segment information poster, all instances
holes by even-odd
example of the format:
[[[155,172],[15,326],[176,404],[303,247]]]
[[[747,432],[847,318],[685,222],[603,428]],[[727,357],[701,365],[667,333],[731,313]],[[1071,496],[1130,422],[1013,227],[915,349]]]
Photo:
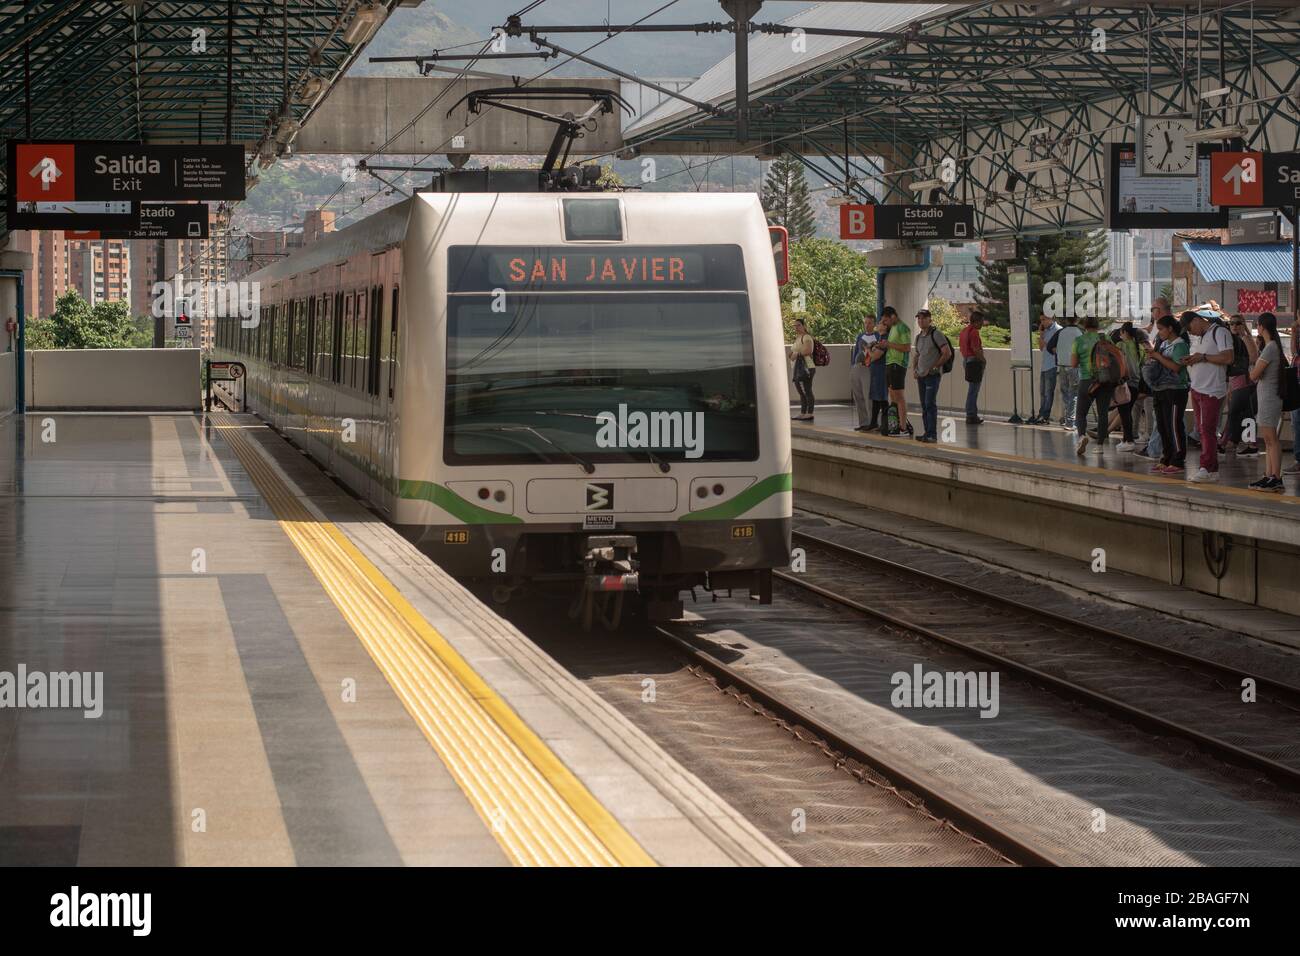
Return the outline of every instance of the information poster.
[[[1008,266],[1008,301],[1012,349],[1011,360],[1011,367],[1032,367],[1032,354],[1030,324],[1029,275],[1026,267],[1022,265]]]

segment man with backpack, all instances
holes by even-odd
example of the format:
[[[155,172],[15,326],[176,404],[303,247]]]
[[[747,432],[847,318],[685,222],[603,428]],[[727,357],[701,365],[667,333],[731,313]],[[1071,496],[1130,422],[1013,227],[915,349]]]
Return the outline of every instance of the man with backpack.
[[[1199,469],[1188,478],[1193,482],[1212,482],[1218,480],[1217,430],[1221,407],[1228,390],[1227,369],[1233,358],[1232,335],[1222,321],[1216,308],[1208,307],[1183,315],[1190,315],[1189,332],[1192,337],[1190,353],[1183,361],[1189,372],[1192,402],[1201,445]]]
[[[915,350],[914,376],[917,381],[923,418],[923,434],[916,436],[916,440],[925,443],[937,443],[938,394],[943,374],[952,369],[953,349],[946,335],[932,325],[932,317],[929,309],[921,309],[916,313],[917,327]]]
[[[1062,328],[1055,320],[1045,313],[1040,313],[1038,339],[1038,345],[1041,355],[1040,382],[1041,402],[1039,412],[1028,420],[1027,424],[1050,424],[1054,405],[1058,371],[1057,353],[1058,335]]]
[[[1077,401],[1074,417],[1076,425],[1076,454],[1082,456],[1088,447],[1087,419],[1090,406],[1096,405],[1099,438],[1096,451],[1101,452],[1106,446],[1109,436],[1109,409],[1116,387],[1127,378],[1126,362],[1120,350],[1099,332],[1099,320],[1095,315],[1084,318],[1084,330],[1073,342],[1071,348],[1071,366],[1077,370],[1079,378]]]

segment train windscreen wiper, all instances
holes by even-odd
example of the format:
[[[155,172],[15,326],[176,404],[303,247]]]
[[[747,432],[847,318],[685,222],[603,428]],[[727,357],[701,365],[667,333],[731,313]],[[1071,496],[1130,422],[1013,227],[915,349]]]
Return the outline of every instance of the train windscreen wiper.
[[[659,467],[659,471],[667,474],[672,468],[671,464],[649,449],[623,449],[631,454],[636,454],[638,450],[652,463]],[[588,419],[592,421],[599,421],[598,416],[585,414],[579,411],[560,411],[556,407],[548,411],[534,411],[533,415],[559,415],[571,419]]]
[[[592,474],[595,470],[594,464],[562,446],[544,435],[532,427],[525,425],[505,425],[497,426],[497,430],[506,431],[524,430],[530,433],[555,449],[568,458],[582,467],[585,473]]]

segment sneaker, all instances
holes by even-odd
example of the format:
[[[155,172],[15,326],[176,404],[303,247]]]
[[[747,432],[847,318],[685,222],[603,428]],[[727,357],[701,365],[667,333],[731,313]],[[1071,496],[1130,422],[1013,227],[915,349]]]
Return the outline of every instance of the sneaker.
[[[1121,442],[1116,445],[1116,451],[1122,453],[1131,453],[1135,451],[1136,445],[1132,442]]]
[[[927,444],[933,444],[937,443],[937,438],[929,436],[922,435],[920,436],[915,436],[916,441]]]
[[[860,425],[854,428],[854,432],[867,432],[871,430],[870,426]]]
[[[1083,456],[1087,448],[1089,441],[1089,437],[1087,434],[1079,435],[1076,445],[1076,455]]]
[[[1295,461],[1283,468],[1283,474],[1300,474],[1300,461]]]
[[[1257,446],[1243,445],[1236,447],[1235,453],[1238,457],[1249,458],[1256,458],[1260,456],[1260,452]]]
[[[1147,459],[1151,459],[1153,457],[1146,451],[1145,447],[1140,449],[1135,450],[1133,453],[1136,457],[1142,457]]]
[[[1031,425],[1035,425],[1040,424],[1040,420],[1038,416],[1034,416],[1027,419],[1024,424]]]
[[[1273,476],[1266,490],[1273,492],[1283,492],[1285,489],[1285,485],[1281,478],[1277,476]]]
[[[1265,475],[1248,485],[1248,488],[1256,490],[1266,490],[1271,487],[1271,484],[1273,480],[1272,476]]]
[[[984,423],[983,419],[977,416],[975,417],[970,417],[966,418],[966,424],[971,425],[978,425]]]
[[[870,423],[861,429],[865,432],[869,432],[879,430],[880,426],[875,423]]]
[[[1189,481],[1198,483],[1215,482],[1218,480],[1218,472],[1209,472],[1204,467],[1200,468],[1188,478]]]

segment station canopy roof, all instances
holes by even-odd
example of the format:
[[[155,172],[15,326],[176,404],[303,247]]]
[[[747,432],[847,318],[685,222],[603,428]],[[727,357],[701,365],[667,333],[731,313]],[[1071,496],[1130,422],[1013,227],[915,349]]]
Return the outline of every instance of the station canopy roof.
[[[1300,3],[1286,2],[1176,4],[1157,0],[1149,4],[913,3],[824,3],[782,21],[787,28],[832,28],[895,34],[887,38],[751,33],[749,44],[750,135],[745,145],[735,142],[735,56],[716,64],[682,94],[723,110],[719,116],[679,100],[666,100],[624,131],[626,141],[644,152],[716,153],[742,151],[770,154],[787,149],[804,155],[843,156],[846,136],[853,154],[906,155],[922,144],[1065,109],[1078,110],[1119,97],[1133,104],[1144,103],[1147,87],[1155,89],[1155,107],[1165,111],[1181,104],[1162,100],[1160,90],[1184,81],[1218,76],[1218,56],[1183,57],[1200,23],[1205,50],[1222,51],[1233,98],[1248,98],[1251,83],[1259,85],[1256,96],[1286,92],[1251,74],[1252,65],[1283,61],[1300,77]],[[1105,30],[1105,54],[1094,52],[1099,30]]]
[[[346,34],[360,7],[378,23],[400,0],[371,5],[351,0],[160,2],[137,0],[30,0],[26,2],[0,2],[0,138],[129,140],[148,143],[225,141],[227,105],[227,50],[231,51],[232,139],[254,147],[271,133],[288,88],[290,118],[302,123],[331,85],[358,56],[366,40],[350,42]]]

